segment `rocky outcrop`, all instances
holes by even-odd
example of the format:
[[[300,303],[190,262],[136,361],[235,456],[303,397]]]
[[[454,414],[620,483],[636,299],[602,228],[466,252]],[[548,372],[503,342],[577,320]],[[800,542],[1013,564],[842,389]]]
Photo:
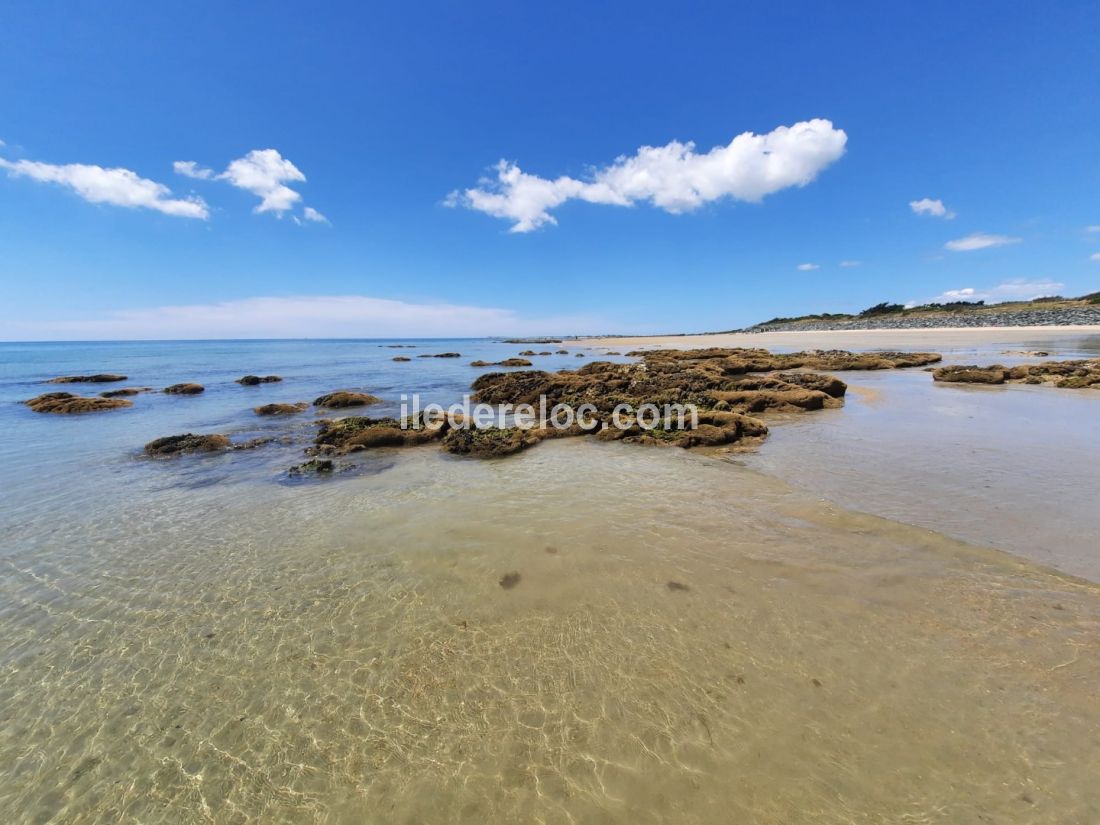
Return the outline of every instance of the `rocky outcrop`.
[[[166,394],[187,395],[194,395],[203,393],[206,389],[203,385],[195,383],[179,383],[167,387],[162,391]]]
[[[204,435],[198,434],[186,433],[184,434],[162,437],[147,443],[144,448],[144,452],[151,456],[172,456],[190,453],[223,451],[231,448],[231,441],[227,436],[220,434],[210,434]]]
[[[309,405],[305,401],[292,404],[288,403],[272,403],[256,407],[254,411],[257,415],[266,416],[291,415],[299,413],[307,409]]]
[[[74,414],[102,411],[132,407],[132,402],[124,399],[96,397],[84,397],[65,392],[55,392],[40,395],[24,402],[31,410],[41,413]]]
[[[490,362],[479,360],[471,362],[470,366],[477,367],[499,366],[504,367],[528,367],[532,366],[532,362],[523,358],[510,358],[497,362]]]
[[[382,399],[366,393],[350,391],[335,391],[316,398],[313,402],[314,406],[330,408],[348,408],[365,406],[373,404],[380,403]]]
[[[393,358],[392,357],[392,361],[397,362],[407,362],[411,361],[411,358],[404,356],[397,356]]]
[[[150,392],[152,388],[146,387],[128,387],[105,391],[99,393],[100,397],[105,398],[128,397],[147,392]]]
[[[109,383],[127,380],[127,376],[116,374],[93,374],[91,375],[86,375],[66,376],[49,379],[46,383],[64,384],[75,383]]]
[[[456,352],[443,352],[445,353],[429,354],[423,354],[416,356],[419,358],[457,358],[461,357],[461,354]]]
[[[410,421],[403,427],[402,422],[394,418],[373,418],[362,416],[352,416],[346,418],[321,421],[319,431],[314,441],[313,452],[323,455],[330,454],[344,454],[372,448],[407,446],[426,443],[442,438],[447,429],[446,421],[435,425],[422,423],[419,428],[412,427]]]
[[[994,365],[984,367],[974,366],[948,366],[937,369],[933,372],[933,379],[938,382],[951,383],[972,383],[991,384],[1022,383],[1070,389],[1100,389],[1100,359],[1043,362],[1039,364],[1010,367]]]
[[[246,375],[237,380],[237,383],[246,386],[254,386],[262,384],[280,382],[283,380],[281,376],[273,375],[264,376]]]

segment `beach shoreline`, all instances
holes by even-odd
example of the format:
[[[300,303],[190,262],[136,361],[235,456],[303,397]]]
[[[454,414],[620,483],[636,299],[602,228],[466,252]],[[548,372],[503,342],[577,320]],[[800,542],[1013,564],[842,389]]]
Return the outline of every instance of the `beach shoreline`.
[[[1052,340],[1070,335],[1100,335],[1100,325],[1067,325],[1063,326],[947,327],[913,329],[834,330],[824,331],[793,331],[750,333],[693,333],[644,336],[596,336],[567,341],[564,346],[614,349],[624,351],[628,349],[726,347],[826,349],[862,349],[922,347],[934,350],[940,348],[963,348],[994,343],[1021,344]]]

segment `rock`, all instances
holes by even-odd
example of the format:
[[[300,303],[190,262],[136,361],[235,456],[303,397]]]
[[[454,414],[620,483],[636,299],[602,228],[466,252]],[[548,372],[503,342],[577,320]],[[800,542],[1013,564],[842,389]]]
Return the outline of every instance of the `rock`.
[[[193,395],[202,393],[206,390],[203,385],[195,383],[182,383],[169,386],[162,391],[167,394]]]
[[[778,373],[774,377],[789,384],[807,389],[819,391],[833,398],[842,398],[846,395],[847,384],[833,376],[819,373]]]
[[[71,383],[107,383],[123,381],[127,379],[127,376],[116,374],[95,374],[89,375],[66,376],[49,379],[46,383],[66,384]]]
[[[461,354],[456,352],[443,352],[445,353],[431,354],[423,354],[416,356],[420,358],[456,358],[461,357]]]
[[[504,589],[511,589],[518,585],[521,580],[521,574],[518,572],[511,572],[502,576],[499,581],[500,587]]]
[[[145,453],[152,456],[174,456],[188,453],[221,451],[230,449],[232,445],[229,438],[220,434],[199,435],[187,433],[185,434],[169,436],[156,439],[146,444],[144,448]]]
[[[323,474],[334,472],[334,462],[330,459],[312,459],[291,467],[287,471],[289,475],[303,475],[308,473]]]
[[[1048,385],[1060,388],[1073,389],[1100,388],[1100,359],[1082,360],[1050,361],[1039,364],[1021,365],[1009,368],[997,364],[985,367],[973,366],[950,366],[937,369],[933,374],[934,380],[949,383],[986,383],[990,384],[1019,383],[1034,385]]]
[[[533,350],[526,350],[519,353],[519,356],[529,357],[537,355]]]
[[[397,362],[407,362],[411,361],[411,358],[404,356],[397,356],[393,358],[392,357],[392,361]]]
[[[1006,368],[1000,365],[995,365],[987,367],[953,365],[939,368],[933,371],[933,379],[938,382],[955,383],[987,384],[996,385],[1005,383],[1006,377]]]
[[[582,353],[579,352],[575,354],[575,357],[580,358],[584,358],[586,354]]]
[[[544,436],[541,430],[532,429],[484,427],[476,429],[472,428],[452,429],[443,436],[443,448],[450,453],[484,458],[501,457],[519,452],[540,442]]]
[[[532,362],[522,358],[509,358],[502,361],[496,362],[489,362],[481,360],[471,362],[470,366],[477,367],[499,366],[504,367],[528,367],[532,366]]]
[[[262,376],[250,375],[246,375],[241,378],[237,379],[237,383],[246,386],[253,386],[265,383],[271,383],[280,382],[283,380],[280,376],[274,375]]]
[[[151,391],[150,387],[131,388],[122,388],[106,391],[99,393],[100,397],[105,398],[127,397]]]
[[[548,356],[552,355],[552,352],[548,351],[541,351],[536,354],[539,356]]]
[[[609,351],[605,353],[608,356],[621,356],[621,352],[617,351]]]
[[[408,446],[425,443],[441,438],[447,428],[446,421],[439,424],[426,424],[420,421],[421,427],[415,428],[409,420],[402,427],[402,422],[392,418],[373,419],[365,416],[353,416],[341,419],[322,421],[314,443],[318,451],[340,454],[381,447]]]
[[[335,391],[319,397],[313,401],[314,406],[333,408],[344,408],[357,407],[380,403],[381,399],[370,394],[350,391]]]
[[[132,402],[124,399],[114,399],[98,397],[84,397],[64,392],[57,392],[43,394],[24,402],[31,410],[40,413],[75,414],[81,413],[102,411],[132,407]]]
[[[565,349],[558,349],[555,354],[562,355],[568,355],[569,351]]]
[[[307,409],[309,405],[305,401],[292,404],[286,403],[271,403],[254,408],[254,412],[258,415],[265,416],[297,414]]]

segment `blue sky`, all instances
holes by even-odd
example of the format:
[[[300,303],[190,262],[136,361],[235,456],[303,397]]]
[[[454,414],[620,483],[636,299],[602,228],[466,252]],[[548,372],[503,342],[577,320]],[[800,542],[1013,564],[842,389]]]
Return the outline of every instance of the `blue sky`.
[[[779,314],[856,310],[883,300],[923,300],[966,289],[990,300],[1055,290],[1071,296],[1100,289],[1100,48],[1100,3],[970,3],[764,4],[491,4],[469,3],[266,5],[12,2],[6,5],[0,43],[0,339],[702,331],[734,328]],[[495,180],[501,159],[536,177],[503,192]],[[813,136],[789,136],[809,122]],[[919,215],[909,204],[932,200]]]

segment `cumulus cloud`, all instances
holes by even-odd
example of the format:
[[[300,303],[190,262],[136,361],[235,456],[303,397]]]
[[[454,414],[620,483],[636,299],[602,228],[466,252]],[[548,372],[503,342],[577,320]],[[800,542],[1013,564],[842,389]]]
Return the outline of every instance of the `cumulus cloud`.
[[[839,266],[842,268],[851,268],[858,267],[862,265],[862,261],[856,260],[844,260],[839,262]]]
[[[688,212],[722,198],[753,202],[786,188],[805,185],[844,154],[847,135],[828,120],[816,119],[778,127],[767,134],[741,133],[727,145],[718,146],[705,153],[696,153],[694,143],[674,141],[660,147],[642,146],[631,156],[621,156],[609,165],[594,170],[585,181],[567,176],[550,179],[523,172],[517,164],[502,159],[495,167],[496,179],[483,179],[478,187],[451,193],[443,202],[449,206],[462,206],[513,222],[511,232],[529,232],[547,224],[557,224],[550,211],[570,200],[627,207],[643,201],[672,213]]]
[[[797,270],[802,271],[810,271],[815,270],[820,268],[820,265],[813,263],[802,263],[797,266]]]
[[[914,213],[918,215],[925,215],[942,218],[946,220],[951,220],[956,217],[956,213],[946,207],[942,200],[938,199],[922,198],[924,199],[914,200],[909,202],[909,206]]]
[[[173,163],[173,169],[175,173],[184,176],[195,179],[208,180],[214,177],[214,173],[212,169],[201,167],[194,161],[177,161]]]
[[[301,199],[300,193],[289,187],[288,183],[306,183],[306,177],[289,159],[285,158],[275,149],[251,150],[244,156],[230,162],[224,172],[216,174],[212,169],[200,166],[196,161],[177,161],[172,165],[176,173],[193,179],[225,181],[260,198],[260,203],[252,210],[257,213],[269,212],[281,217],[296,206]],[[303,216],[306,220],[326,222],[321,214],[307,206]]]
[[[947,242],[944,248],[950,251],[970,251],[1003,246],[1018,243],[1023,239],[996,234],[978,233],[973,233],[965,237]]]
[[[1048,279],[1029,280],[1017,279],[1004,282],[995,286],[981,289],[970,287],[948,290],[935,297],[919,302],[909,302],[909,307],[921,303],[946,303],[958,301],[984,301],[991,303],[1009,301],[1026,301],[1041,297],[1057,295],[1066,284]]]
[[[176,198],[166,185],[141,177],[131,170],[123,168],[105,168],[97,165],[79,164],[53,164],[27,160],[11,161],[0,157],[0,167],[13,177],[24,177],[38,182],[55,184],[68,188],[90,203],[107,204],[129,208],[148,208],[168,215],[206,220],[209,213],[206,203],[199,197]]]
[[[331,222],[321,213],[312,207],[306,206],[303,211],[303,218],[307,221],[328,224]]]
[[[605,319],[586,316],[527,317],[511,309],[444,303],[416,303],[358,295],[332,296],[258,297],[207,304],[168,306],[114,312],[99,318],[48,322],[5,321],[1,327],[12,340],[116,340],[335,337],[395,337],[399,336],[480,337],[490,334],[523,335],[561,333],[599,333],[615,327]]]

